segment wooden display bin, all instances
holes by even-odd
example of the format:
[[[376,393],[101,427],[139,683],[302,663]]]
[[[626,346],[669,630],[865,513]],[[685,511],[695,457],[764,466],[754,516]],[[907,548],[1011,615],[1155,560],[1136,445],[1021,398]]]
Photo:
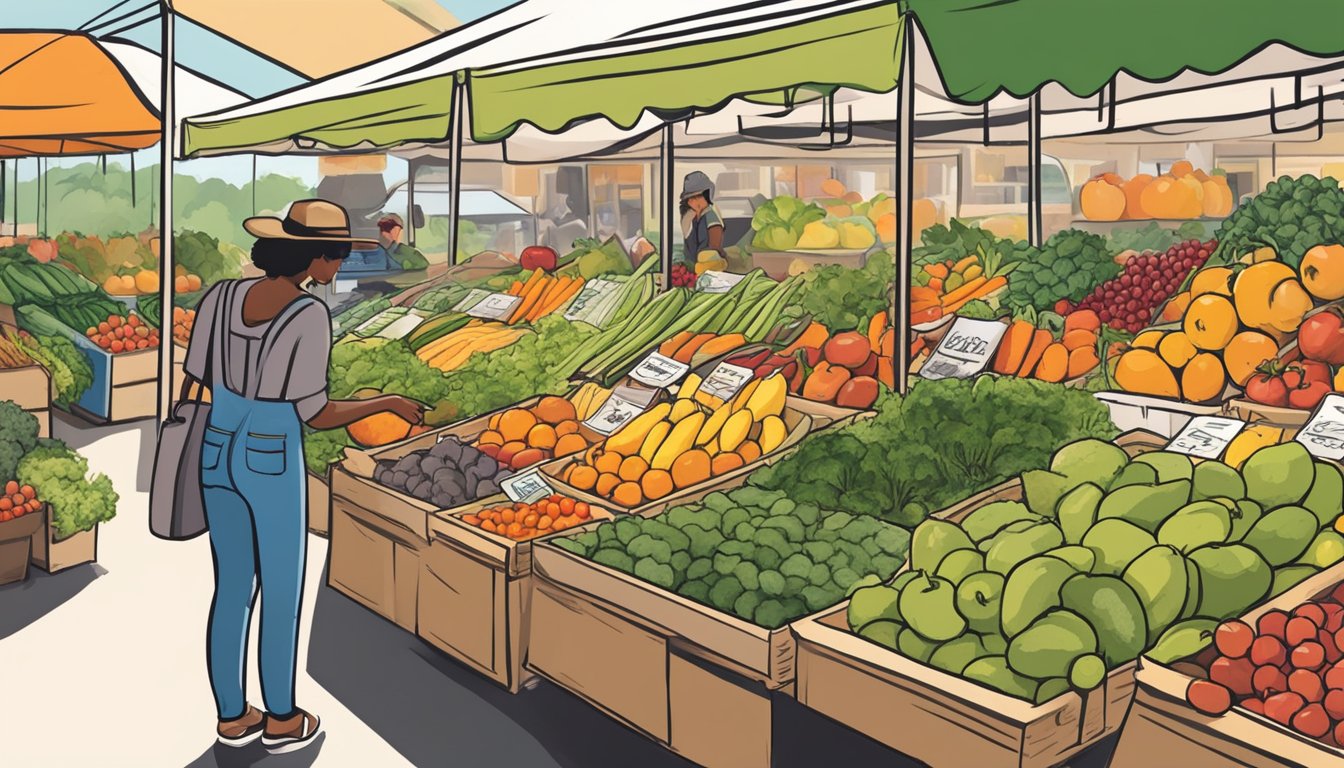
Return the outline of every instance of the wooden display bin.
[[[0,400],[9,400],[38,419],[39,425],[39,437],[51,437],[51,383],[49,373],[39,365],[30,365],[25,367],[0,369]]]
[[[115,423],[154,417],[156,413],[158,389],[158,349],[147,349],[113,355],[89,343],[79,345],[89,360],[94,373],[93,384],[72,408],[76,414],[96,423]]]
[[[776,691],[789,691],[794,677],[794,640],[787,626],[768,630],[542,542],[533,549],[534,586],[527,666],[646,736],[700,764],[713,767],[770,766],[772,744],[772,697]]]
[[[1265,717],[1237,707],[1219,717],[1198,713],[1184,699],[1191,677],[1177,670],[1141,657],[1136,677],[1137,691],[1109,768],[1150,768],[1156,765],[1198,766],[1202,768],[1228,768],[1250,766],[1269,768],[1319,768],[1344,765],[1344,751],[1293,731]],[[1344,563],[1325,569],[1242,617],[1253,626],[1260,616],[1274,607],[1290,611],[1305,601],[1329,594],[1344,578]]]
[[[816,431],[847,426],[852,423],[870,418],[876,415],[875,411],[841,407],[828,403],[814,401],[795,395],[789,395],[786,400],[786,408],[809,416],[812,420],[811,429]]]
[[[532,553],[535,540],[516,541],[490,533],[462,521],[461,516],[512,502],[502,494],[455,510],[434,514],[429,521],[430,544],[422,557],[418,594],[418,636],[515,694],[534,676],[523,667],[528,651],[528,628],[532,590]],[[593,520],[610,519],[611,515],[603,509],[592,509]],[[564,531],[565,536],[580,531],[582,527]]]
[[[55,573],[77,566],[97,561],[98,525],[87,531],[81,531],[62,539],[57,539],[51,521],[51,509],[49,505],[46,524],[33,533],[31,563],[49,573]]]
[[[980,768],[1041,768],[1058,765],[1116,731],[1124,721],[1135,686],[1133,662],[1111,671],[1102,686],[1083,695],[1070,692],[1037,706],[916,661],[852,633],[847,622],[848,600],[838,606],[792,624],[797,640],[797,697],[800,703],[922,762],[932,765],[972,764]],[[934,515],[956,522],[991,502],[1023,500],[1021,481],[1014,478]],[[1121,436],[1116,440],[1131,456],[1165,447],[1164,439],[1138,430]]]

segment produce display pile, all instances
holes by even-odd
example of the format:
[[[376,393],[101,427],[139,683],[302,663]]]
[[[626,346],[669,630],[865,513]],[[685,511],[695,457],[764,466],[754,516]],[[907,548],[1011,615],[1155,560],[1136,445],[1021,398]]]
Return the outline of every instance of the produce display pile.
[[[30,354],[25,343],[16,332],[4,327],[0,336],[0,369],[8,369],[21,368],[37,364]]]
[[[1330,177],[1320,178],[1307,174],[1295,179],[1285,176],[1269,183],[1265,190],[1233,211],[1217,230],[1215,238],[1220,244],[1210,263],[1229,265],[1235,263],[1243,255],[1262,247],[1272,248],[1289,267],[1297,268],[1307,252],[1318,245],[1344,243],[1344,191],[1337,180]]]
[[[699,390],[700,378],[692,373],[682,384],[674,401],[655,404],[563,469],[559,479],[582,491],[589,491],[619,507],[634,508],[740,468],[776,451],[787,440],[789,430],[782,418],[787,392],[783,376],[752,380],[727,402]]]
[[[21,409],[11,401],[3,400],[0,404],[0,478],[7,492],[0,499],[0,524],[38,508],[43,501],[51,507],[50,523],[58,540],[92,528],[98,523],[115,517],[118,498],[109,479],[102,474],[90,476],[87,461],[59,440],[38,438],[39,424],[36,418]]]
[[[1196,168],[1188,161],[1182,160],[1173,164],[1168,172],[1155,177],[1141,173],[1127,179],[1113,173],[1102,174],[1085,183],[1080,192],[1080,207],[1084,218],[1093,221],[1111,221],[1145,219],[1172,219],[1223,218],[1233,210],[1234,200],[1225,174],[1217,170],[1210,174]]]
[[[80,330],[95,326],[112,315],[126,316],[127,306],[110,297],[90,281],[57,264],[39,262],[26,255],[14,255],[15,248],[0,253],[0,304],[8,304],[20,309],[39,311],[70,329]]]
[[[117,354],[158,347],[160,342],[158,329],[147,325],[135,313],[124,317],[114,313],[85,332],[86,337],[103,349],[113,354]]]
[[[911,536],[901,528],[867,517],[826,510],[810,502],[796,502],[781,492],[748,487],[710,494],[697,503],[678,506],[655,518],[625,517],[598,525],[596,529],[551,540],[553,545],[765,628],[774,629],[800,617],[838,603],[854,583],[867,576],[885,580],[902,565]]]
[[[1161,318],[1164,322],[1177,320],[1190,300],[1189,292],[1178,292],[1188,276],[1203,266],[1217,245],[1216,241],[1202,242],[1191,240],[1171,246],[1162,254],[1149,253],[1132,256],[1125,261],[1120,275],[1101,284],[1075,305],[1066,301],[1059,309],[1066,315],[1076,309],[1095,311],[1102,321],[1117,330],[1136,334],[1158,318],[1155,310],[1166,305]],[[1168,302],[1175,295],[1175,300]]]
[[[886,312],[878,312],[868,324],[867,334],[856,331],[847,331],[830,334],[824,325],[813,321],[794,342],[778,352],[767,349],[728,359],[729,363],[751,369],[757,377],[767,377],[777,372],[788,381],[790,393],[811,400],[851,408],[866,409],[871,407],[879,395],[879,383],[894,390],[894,330],[888,325]]]
[[[75,347],[74,343],[63,335],[36,335],[20,330],[16,339],[23,344],[25,353],[46,368],[52,379],[53,391],[53,402],[65,408],[78,401],[92,384],[93,376],[91,365],[82,351]],[[7,332],[7,336],[13,341],[15,336]]]
[[[1197,653],[1217,623],[1285,590],[1344,557],[1344,539],[1333,528],[1344,504],[1344,473],[1333,463],[1317,461],[1296,441],[1259,449],[1238,470],[1216,460],[1193,461],[1181,453],[1149,452],[1132,459],[1114,444],[1089,438],[1065,446],[1055,453],[1048,468],[1021,474],[1025,502],[997,501],[974,510],[958,523],[930,518],[913,531],[909,570],[889,584],[866,586],[854,592],[847,612],[851,630],[901,654],[1013,696],[1040,703],[1072,689],[1089,690],[1101,684],[1107,673],[1147,652],[1160,662]]]
[[[592,511],[588,503],[557,494],[552,494],[547,497],[532,503],[519,502],[487,508],[474,513],[463,514],[459,519],[468,524],[489,532],[515,540],[522,541],[574,528],[592,519]]]
[[[552,459],[578,453],[588,449],[601,436],[581,426],[581,422],[592,416],[611,393],[588,381],[576,391],[572,401],[558,396],[543,396],[534,406],[509,408],[490,417],[486,429],[477,439],[475,444],[484,453],[497,460],[500,464],[517,470]]]
[[[546,315],[563,309],[581,291],[585,281],[583,277],[550,276],[540,267],[536,267],[526,281],[514,281],[507,293],[522,299],[507,320],[507,324],[514,325],[524,322],[533,322]]]
[[[1344,657],[1339,645],[1344,639],[1344,590],[1337,586],[1331,593],[1293,607],[1291,611],[1272,609],[1259,616],[1254,625],[1239,619],[1225,621],[1212,630],[1213,646],[1195,657],[1194,661],[1180,664],[1181,671],[1193,671],[1198,675],[1187,687],[1186,700],[1199,712],[1215,717],[1227,713],[1234,706],[1263,717],[1298,734],[1319,740],[1332,748],[1344,743]]]
[[[488,455],[473,447],[465,445],[455,436],[446,436],[431,448],[410,453],[396,460],[378,460],[374,478],[378,483],[444,509],[462,505],[500,492],[499,482],[512,474]]]
[[[1041,313],[1036,324],[1020,318],[1011,322],[989,368],[995,373],[1056,383],[1085,376],[1099,366],[1101,319],[1091,309],[1081,309],[1071,313],[1062,320],[1062,328],[1052,322],[1059,317]],[[1053,327],[1059,327],[1058,334]]]
[[[1006,304],[1016,312],[1032,307],[1039,310],[1052,308],[1063,299],[1075,303],[1081,300],[1095,287],[1119,275],[1122,267],[1115,262],[1103,238],[1080,230],[1068,229],[1052,235],[1038,252],[1020,263],[1008,282]]]
[[[976,252],[957,260],[924,263],[910,294],[911,308],[911,323],[917,325],[935,321],[947,314],[955,313],[971,301],[990,299],[1003,292],[1008,287],[1008,276],[1021,262],[1005,259],[1010,257],[983,241]],[[958,227],[961,223],[953,220],[953,225]]]

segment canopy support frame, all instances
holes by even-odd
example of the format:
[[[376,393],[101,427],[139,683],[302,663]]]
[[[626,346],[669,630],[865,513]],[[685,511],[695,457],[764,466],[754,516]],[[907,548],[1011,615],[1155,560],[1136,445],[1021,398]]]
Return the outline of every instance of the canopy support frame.
[[[660,207],[660,223],[659,246],[661,265],[662,290],[669,290],[672,286],[671,278],[674,240],[674,228],[677,222],[677,197],[675,189],[675,160],[674,123],[669,122],[663,125],[659,161]]]
[[[910,370],[910,265],[915,235],[913,229],[915,117],[915,47],[918,37],[916,24],[910,19],[905,27],[901,66],[897,90],[898,110],[896,129],[895,182],[894,189],[898,202],[896,251],[894,257],[894,282],[889,320],[895,334],[892,364],[896,391],[903,395],[908,391]]]
[[[451,104],[449,184],[450,190],[450,206],[447,239],[447,263],[450,267],[456,265],[459,239],[462,157],[463,142],[464,102],[467,92],[460,73],[454,80]],[[413,239],[414,219],[411,224]],[[410,175],[414,177],[413,167]]]
[[[174,301],[174,257],[172,219],[174,164],[175,94],[175,47],[174,12],[171,0],[161,0],[161,102],[159,239],[160,309],[158,360],[158,422],[161,426],[171,415],[174,394],[172,391],[174,346],[171,329]]]
[[[1042,222],[1043,208],[1041,197],[1042,187],[1041,105],[1039,89],[1028,98],[1028,220],[1028,231],[1029,245],[1039,248],[1043,241],[1043,226]]]

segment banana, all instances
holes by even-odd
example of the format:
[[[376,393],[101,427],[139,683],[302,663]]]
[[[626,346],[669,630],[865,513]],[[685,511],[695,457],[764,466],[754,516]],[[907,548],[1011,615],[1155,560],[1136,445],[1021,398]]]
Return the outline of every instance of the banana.
[[[778,416],[782,413],[787,395],[787,384],[783,375],[776,374],[762,380],[754,380],[752,384],[760,383],[748,394],[743,406],[752,413],[755,420],[760,421],[769,416]],[[739,395],[735,400],[740,399],[743,395]]]
[[[725,405],[713,411],[703,424],[695,439],[694,444],[698,446],[704,446],[708,444],[717,436],[723,425],[732,413],[731,407]]]
[[[688,399],[694,396],[702,382],[702,378],[694,373],[690,373],[679,387],[677,395],[678,399]]]
[[[673,423],[681,423],[685,418],[700,411],[697,405],[693,400],[685,399],[679,399],[674,402],[669,418]]]
[[[658,449],[649,463],[652,469],[670,469],[676,459],[691,448],[692,442],[697,435],[705,420],[704,413],[697,410],[676,423]]]
[[[604,449],[628,457],[639,452],[646,438],[655,425],[662,422],[670,412],[672,406],[668,403],[661,403],[654,406],[643,414],[633,419],[606,439]]]
[[[659,449],[669,434],[673,425],[665,419],[653,425],[641,446],[639,452],[640,457],[651,465]]]

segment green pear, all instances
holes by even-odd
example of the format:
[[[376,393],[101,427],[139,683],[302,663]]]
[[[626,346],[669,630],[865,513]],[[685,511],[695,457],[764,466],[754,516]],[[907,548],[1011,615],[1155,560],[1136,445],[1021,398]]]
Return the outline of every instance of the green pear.
[[[1333,530],[1324,530],[1319,532],[1296,562],[1300,564],[1313,566],[1317,568],[1326,568],[1344,559],[1344,537]]]
[[[1023,520],[1008,524],[991,537],[979,541],[976,545],[978,550],[986,554],[999,538],[1008,534],[1021,532],[1032,528],[1041,522],[1048,519],[1034,516],[1031,519]]]
[[[1005,586],[1005,577],[1001,574],[988,571],[982,571],[968,576],[958,584],[956,594],[956,606],[959,613],[965,617],[971,629],[980,633],[991,632],[996,633],[1000,631],[1000,617],[1002,593]]]
[[[935,574],[947,580],[955,585],[960,583],[966,576],[984,570],[985,559],[983,554],[974,549],[961,549],[950,553],[940,562]]]
[[[858,631],[859,635],[878,644],[893,650],[898,650],[898,637],[905,628],[899,621],[879,620],[871,622]]]
[[[942,644],[930,657],[928,663],[932,666],[952,674],[961,675],[966,667],[976,659],[990,655],[981,642],[980,637],[973,632],[966,634]]]
[[[991,655],[1002,655],[1006,653],[1007,645],[1007,639],[1001,634],[996,632],[980,634],[981,643]]]
[[[1014,697],[1032,701],[1039,684],[1036,681],[1017,674],[1011,670],[1007,662],[1006,656],[996,655],[978,658],[963,670],[962,676],[969,680]]]
[[[1271,591],[1271,595],[1279,595],[1318,573],[1320,569],[1311,565],[1298,564],[1280,567],[1274,571]]]
[[[1290,441],[1260,449],[1250,456],[1241,467],[1241,473],[1245,481],[1248,497],[1268,509],[1298,503],[1304,499],[1314,482],[1315,468],[1312,456],[1300,442]]]
[[[1036,514],[1045,517],[1054,517],[1058,500],[1075,485],[1068,477],[1046,470],[1030,470],[1023,473],[1021,477],[1026,503],[1029,509]]]
[[[880,620],[893,621],[901,621],[901,616],[898,605],[901,590],[890,586],[878,585],[859,589],[851,596],[847,609],[847,620],[852,631],[860,632],[869,624]]]
[[[1142,463],[1132,462],[1124,468],[1111,484],[1107,490],[1114,491],[1120,488],[1136,485],[1144,485],[1149,486],[1157,484],[1158,480],[1157,472],[1152,466]]]
[[[1190,501],[1190,480],[1177,480],[1152,486],[1129,486],[1110,492],[1102,502],[1098,510],[1097,519],[1121,518],[1152,532],[1156,531],[1163,521]]]
[[[1070,611],[1058,609],[1040,617],[1029,627],[1010,640],[1007,653],[1008,667],[1018,674],[1036,679],[1067,676],[1074,660],[1085,654],[1095,653],[1097,649],[1097,636],[1085,619]]]
[[[1145,656],[1161,664],[1169,664],[1194,656],[1206,648],[1213,640],[1213,634],[1219,622],[1205,618],[1193,618],[1173,625],[1164,632]]]
[[[1069,691],[1070,689],[1070,681],[1066,678],[1060,677],[1058,678],[1051,678],[1041,682],[1035,694],[1034,701],[1037,705],[1043,704]]]
[[[1093,570],[1096,559],[1095,553],[1090,549],[1080,544],[1058,547],[1048,551],[1044,554],[1070,563],[1078,572],[1087,573]]]
[[[1095,654],[1086,654],[1076,659],[1070,667],[1069,674],[1069,681],[1071,685],[1083,691],[1088,691],[1099,687],[1105,679],[1107,667],[1103,658]]]
[[[1143,454],[1135,458],[1135,462],[1149,465],[1156,471],[1159,483],[1164,483],[1179,480],[1190,480],[1193,475],[1193,465],[1189,457],[1183,454],[1164,451],[1157,451]]]
[[[1264,514],[1243,537],[1242,543],[1254,549],[1272,566],[1284,565],[1301,557],[1313,540],[1318,529],[1318,518],[1311,511],[1299,506],[1283,506]]]
[[[967,630],[966,621],[956,609],[955,604],[956,586],[939,576],[918,576],[901,590],[899,605],[901,618],[908,626],[930,641],[940,643],[955,638]]]
[[[1105,493],[1100,486],[1089,482],[1078,486],[1063,496],[1057,506],[1057,519],[1065,540],[1070,544],[1080,544],[1087,531],[1095,522],[1098,509]]]
[[[1000,501],[991,503],[977,509],[960,521],[959,525],[972,540],[978,543],[993,536],[1010,524],[1022,521],[1037,521],[1041,518],[1033,513],[1022,502],[1010,501]]]
[[[1227,540],[1231,542],[1241,541],[1254,524],[1262,517],[1262,509],[1257,503],[1249,499],[1242,499],[1233,503],[1235,509],[1231,510],[1232,518],[1232,528]],[[1224,499],[1214,499],[1222,503]]]
[[[941,519],[929,518],[920,523],[913,532],[909,548],[911,570],[933,572],[946,555],[960,549],[973,549],[975,545],[961,528],[955,524]]]
[[[1270,594],[1273,576],[1271,567],[1252,547],[1242,544],[1207,545],[1190,553],[1189,558],[1199,569],[1201,593],[1198,616],[1224,620],[1239,615],[1250,606],[1258,603]]]
[[[1143,553],[1158,543],[1152,534],[1128,521],[1117,518],[1111,518],[1097,522],[1084,538],[1083,545],[1092,550],[1096,557],[1094,572],[1115,575],[1122,573],[1129,564]]]
[[[1148,643],[1152,642],[1169,626],[1178,620],[1187,598],[1188,586],[1188,575],[1185,558],[1174,547],[1158,545],[1147,550],[1132,562],[1124,571],[1122,577],[1134,592],[1145,609],[1148,627]]]
[[[1066,477],[1074,483],[1091,483],[1106,487],[1130,461],[1125,451],[1112,443],[1092,438],[1087,438],[1070,443],[1057,450],[1052,458],[1050,470]]]
[[[1079,575],[1065,582],[1060,594],[1063,607],[1083,617],[1093,629],[1097,638],[1098,652],[1103,658],[1108,668],[1114,668],[1137,658],[1146,646],[1148,639],[1147,618],[1139,596],[1122,578],[1106,575]]]
[[[1006,579],[1001,600],[1002,632],[1007,637],[1013,637],[1031,625],[1038,617],[1061,605],[1060,591],[1064,583],[1078,574],[1078,570],[1065,561],[1045,555],[1040,555],[1025,560],[1012,569]]]
[[[1208,499],[1216,497],[1241,498],[1245,496],[1245,484],[1240,474],[1234,469],[1221,461],[1213,460],[1204,460],[1194,467],[1192,479],[1192,494],[1194,499]]]
[[[897,638],[897,651],[907,657],[926,664],[941,643],[928,640],[910,627],[906,627],[899,634]]]
[[[1174,547],[1185,553],[1207,544],[1227,542],[1232,529],[1231,513],[1227,507],[1217,501],[1204,500],[1192,502],[1178,510],[1162,524],[1158,531],[1157,540],[1161,544]]]
[[[1020,531],[1001,533],[993,539],[994,543],[985,554],[985,569],[1006,575],[1018,563],[1034,555],[1040,554],[1063,544],[1063,536],[1058,526],[1049,521],[1043,521]]]
[[[1344,474],[1334,463],[1315,461],[1313,483],[1302,505],[1317,515],[1321,527],[1330,526],[1344,511]]]
[[[1187,557],[1185,563],[1187,576],[1186,581],[1187,586],[1185,600],[1181,610],[1180,619],[1185,620],[1195,617],[1202,599],[1202,581],[1198,566]]]

